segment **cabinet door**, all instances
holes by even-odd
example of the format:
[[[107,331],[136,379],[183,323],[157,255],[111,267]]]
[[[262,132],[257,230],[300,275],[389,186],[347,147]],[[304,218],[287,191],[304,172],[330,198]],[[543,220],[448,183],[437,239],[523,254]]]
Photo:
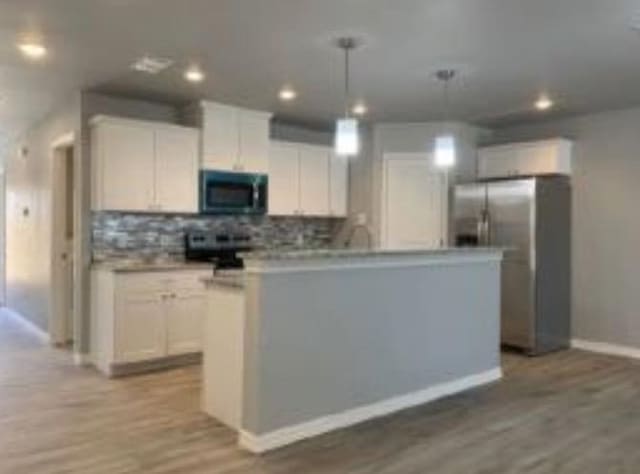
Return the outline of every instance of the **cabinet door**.
[[[269,117],[267,114],[241,110],[239,113],[240,155],[237,170],[242,172],[259,173],[263,174],[268,172],[269,137]]]
[[[116,306],[115,329],[115,362],[120,363],[144,361],[160,358],[166,356],[166,326],[164,312],[164,300],[160,292],[139,293],[131,291],[120,295]]]
[[[337,156],[331,152],[330,181],[330,215],[338,217],[346,217],[348,212],[348,158]]]
[[[563,140],[550,140],[528,144],[523,144],[519,150],[520,174],[526,176],[553,174],[571,174],[571,169],[570,157],[571,153],[571,146],[570,142]]]
[[[270,147],[269,160],[269,171],[268,207],[270,215],[279,215],[284,216],[297,214],[300,210],[299,199],[300,192],[299,187],[299,151],[297,145],[277,142],[272,142]]]
[[[150,127],[142,125],[138,126],[128,123],[119,124],[114,122],[97,124],[93,138],[96,142],[94,149],[98,155],[95,183],[98,187],[96,199],[97,209],[102,210],[133,211],[148,211],[153,209],[154,199],[154,130]]]
[[[203,168],[227,171],[233,171],[237,166],[239,150],[239,136],[238,113],[236,108],[220,104],[210,103],[203,104],[202,137],[202,150]]]
[[[330,157],[331,153],[328,148],[303,145],[300,148],[300,205],[302,214],[314,216],[325,216],[329,215],[329,179]]]
[[[519,175],[521,166],[519,150],[514,146],[509,145],[484,149],[479,151],[479,171],[478,169],[479,178],[490,178],[514,176]]]
[[[167,323],[167,347],[168,355],[176,355],[201,352],[202,348],[203,320],[206,309],[206,300],[204,292],[191,290],[178,290],[170,294],[170,297],[167,301],[167,309],[166,313]]]
[[[198,155],[197,142],[198,136],[196,130],[175,128],[158,128],[155,135],[156,161],[156,203],[158,210],[166,212],[175,212],[194,213],[198,211]]]

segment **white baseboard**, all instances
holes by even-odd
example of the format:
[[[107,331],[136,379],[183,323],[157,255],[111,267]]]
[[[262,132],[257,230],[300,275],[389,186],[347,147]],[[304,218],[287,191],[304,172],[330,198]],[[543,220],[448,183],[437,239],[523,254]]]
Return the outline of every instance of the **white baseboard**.
[[[93,364],[93,361],[91,355],[86,353],[74,352],[73,356],[74,362],[76,366],[88,366]]]
[[[395,397],[372,404],[359,407],[292,426],[286,427],[269,433],[258,435],[242,430],[239,435],[239,446],[257,455],[301,440],[360,423],[367,420],[387,415],[402,410],[420,405],[479,386],[494,382],[502,378],[502,371],[499,367],[491,370],[427,388],[420,391]]]
[[[605,354],[625,357],[637,359],[640,359],[640,348],[619,345],[607,343],[589,341],[577,339],[573,339],[571,342],[572,348],[581,349],[587,351]]]
[[[7,308],[3,308],[2,311],[25,330],[34,336],[40,341],[45,344],[50,344],[51,340],[49,334],[24,317],[18,313],[12,310]]]

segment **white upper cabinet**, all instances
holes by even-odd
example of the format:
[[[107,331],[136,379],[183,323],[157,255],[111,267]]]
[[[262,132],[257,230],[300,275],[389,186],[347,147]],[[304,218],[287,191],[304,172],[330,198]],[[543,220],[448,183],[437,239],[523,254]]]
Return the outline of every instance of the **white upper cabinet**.
[[[169,212],[181,212],[188,213],[197,211],[198,205],[198,134],[196,130],[183,128],[172,127],[164,129],[157,129],[155,137],[156,151],[156,200],[159,210]]]
[[[268,211],[270,215],[277,215],[282,216],[295,215],[299,213],[300,205],[299,154],[298,145],[280,142],[272,142],[270,146],[269,163],[269,168]]]
[[[93,174],[93,208],[99,210],[140,211],[148,211],[153,209],[154,199],[154,132],[152,128],[134,123],[109,120],[97,123],[93,129],[92,138]]]
[[[340,217],[347,217],[348,213],[348,158],[338,156],[331,152],[330,175],[330,207],[329,212],[331,216]]]
[[[198,209],[198,132],[194,129],[168,124],[100,116],[92,120],[91,144],[92,150],[92,210],[103,210],[139,212],[168,212],[195,213]]]
[[[205,102],[202,106],[202,164],[204,168],[216,169],[226,171],[234,171],[237,164],[240,138],[239,127],[238,109],[227,105]]]
[[[347,215],[348,184],[348,163],[345,158],[335,157],[330,147],[276,141],[272,141],[270,146],[269,165],[269,214],[284,216],[299,215],[325,217],[330,216],[343,217]]]
[[[266,173],[268,166],[270,113],[255,111],[212,102],[203,102],[187,110],[186,119],[202,128],[201,152],[202,168],[214,170],[256,173]]]
[[[300,213],[304,215],[315,216],[325,216],[329,215],[330,162],[331,154],[330,150],[325,147],[306,145],[302,145],[300,148],[299,158],[300,162]]]
[[[480,178],[497,178],[517,176],[530,176],[556,174],[571,175],[572,141],[558,138],[549,140],[511,144],[482,148],[479,152],[478,174]]]
[[[239,152],[238,165],[239,171],[264,174],[268,172],[269,139],[270,121],[270,115],[261,112],[243,111],[239,111]]]

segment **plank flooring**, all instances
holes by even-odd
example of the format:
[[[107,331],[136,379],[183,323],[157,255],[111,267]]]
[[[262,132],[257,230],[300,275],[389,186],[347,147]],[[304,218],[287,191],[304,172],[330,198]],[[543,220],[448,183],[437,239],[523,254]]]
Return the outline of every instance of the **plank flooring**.
[[[74,367],[67,352],[45,347],[0,312],[0,474],[177,474],[216,473],[233,474],[319,473],[364,474],[374,473],[485,474],[514,473],[636,474],[640,472],[640,361],[570,351],[532,360],[513,354],[504,355],[505,379],[500,383],[291,446],[258,458],[236,449],[234,433],[199,412],[200,375],[198,366],[118,380],[106,380],[91,369]]]

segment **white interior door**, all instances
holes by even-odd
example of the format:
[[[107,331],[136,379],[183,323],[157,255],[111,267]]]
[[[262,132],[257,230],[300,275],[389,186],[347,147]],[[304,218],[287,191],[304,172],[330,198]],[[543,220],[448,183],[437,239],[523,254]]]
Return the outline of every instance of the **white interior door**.
[[[383,234],[385,247],[395,249],[437,248],[446,243],[447,221],[447,189],[446,178],[442,172],[434,167],[432,158],[430,154],[396,155],[385,156],[383,212]]]

